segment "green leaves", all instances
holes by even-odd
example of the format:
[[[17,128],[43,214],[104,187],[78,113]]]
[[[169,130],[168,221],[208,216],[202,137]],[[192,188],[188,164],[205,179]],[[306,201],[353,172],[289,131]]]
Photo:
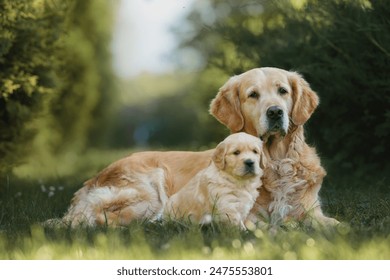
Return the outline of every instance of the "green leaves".
[[[0,0],[0,150],[1,159],[0,173],[9,171],[15,159],[22,160],[27,156],[26,145],[31,145],[37,132],[40,144],[31,146],[29,152],[39,153],[38,149],[45,149],[51,153],[66,140],[69,144],[80,142],[77,148],[82,148],[91,131],[91,116],[95,107],[99,104],[105,89],[110,90],[112,77],[109,62],[110,58],[107,46],[109,42],[111,16],[108,12],[111,4],[103,0],[96,1],[66,0],[35,0],[31,1],[13,0]],[[56,140],[47,138],[54,133],[47,133],[46,130],[55,130]],[[42,135],[48,135],[44,141]]]

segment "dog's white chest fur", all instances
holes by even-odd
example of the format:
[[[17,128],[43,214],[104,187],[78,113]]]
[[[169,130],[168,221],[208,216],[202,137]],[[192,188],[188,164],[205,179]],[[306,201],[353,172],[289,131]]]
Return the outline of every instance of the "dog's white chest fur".
[[[273,172],[273,176],[271,186],[269,189],[273,197],[273,199],[269,206],[269,211],[271,213],[271,223],[276,224],[284,221],[287,217],[296,215],[300,211],[302,206],[295,197],[299,195],[301,190],[303,190],[308,181],[299,177],[295,161],[288,159],[284,159],[282,160],[274,161],[272,166]]]

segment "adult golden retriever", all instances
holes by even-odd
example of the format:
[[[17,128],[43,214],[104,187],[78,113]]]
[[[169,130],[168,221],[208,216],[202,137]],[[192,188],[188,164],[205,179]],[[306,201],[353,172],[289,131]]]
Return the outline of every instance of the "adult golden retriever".
[[[259,195],[248,219],[255,223],[263,221],[275,224],[291,219],[298,220],[314,220],[323,225],[334,225],[338,223],[335,219],[326,217],[321,210],[320,200],[318,195],[323,179],[326,174],[314,149],[306,144],[303,126],[313,113],[319,102],[318,96],[304,79],[297,73],[275,68],[258,68],[230,78],[220,89],[210,106],[210,113],[233,133],[242,131],[261,138],[264,143],[264,152],[268,160],[268,167],[264,170],[263,187],[259,189]],[[85,182],[83,187],[75,193],[70,207],[63,221],[72,225],[85,224],[89,225],[110,224],[125,225],[135,219],[156,219],[161,216],[161,212],[169,197],[177,192],[201,170],[209,166],[213,153],[213,149],[201,152],[145,152],[135,153],[110,165],[93,178]]]
[[[245,229],[244,223],[259,194],[258,189],[261,185],[261,179],[266,160],[262,150],[262,142],[259,138],[243,132],[230,135],[216,147],[213,154],[211,163],[207,168],[200,171],[182,188],[170,197],[164,208],[164,213],[165,219],[180,219],[189,220],[203,224],[209,223],[212,220],[231,223]]]

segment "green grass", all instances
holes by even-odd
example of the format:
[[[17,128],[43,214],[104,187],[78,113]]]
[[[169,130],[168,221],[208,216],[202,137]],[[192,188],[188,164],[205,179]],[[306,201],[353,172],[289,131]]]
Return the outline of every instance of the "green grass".
[[[220,224],[213,224],[203,227],[182,222],[152,223],[145,221],[135,222],[124,228],[82,228],[78,229],[45,227],[40,224],[50,218],[61,217],[66,210],[74,192],[81,186],[82,182],[114,159],[127,152],[109,152],[103,153],[96,151],[83,155],[81,162],[73,165],[73,176],[61,176],[53,177],[51,169],[45,177],[34,177],[33,167],[25,167],[23,175],[13,175],[3,179],[0,184],[0,259],[390,259],[390,184],[384,179],[376,177],[357,180],[352,176],[346,179],[328,177],[324,184],[321,194],[324,212],[344,222],[333,230],[311,228],[297,223],[286,224],[275,233],[263,229],[251,228],[247,231],[241,231],[236,228]]]

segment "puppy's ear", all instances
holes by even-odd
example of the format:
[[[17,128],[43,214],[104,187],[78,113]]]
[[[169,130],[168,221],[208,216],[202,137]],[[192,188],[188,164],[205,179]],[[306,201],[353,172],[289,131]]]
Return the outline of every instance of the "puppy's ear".
[[[256,142],[259,153],[259,158],[260,156],[259,162],[259,166],[261,169],[265,169],[267,165],[267,159],[263,149],[263,143],[259,138],[255,137],[254,136]]]
[[[229,128],[232,133],[238,132],[242,130],[244,126],[244,119],[240,108],[239,91],[239,80],[238,76],[233,76],[220,88],[218,93],[216,97],[211,101],[210,108],[209,112],[220,122]]]
[[[318,105],[319,101],[318,95],[312,90],[307,82],[297,73],[291,72],[290,75],[290,81],[292,88],[292,92],[293,106],[291,116],[292,122],[296,125],[303,125],[310,117]]]
[[[226,145],[224,142],[220,142],[222,143],[218,144],[213,154],[212,159],[212,160],[218,169],[223,170],[225,166],[225,159],[226,149]]]
[[[262,151],[261,150],[260,156],[260,160],[259,165],[260,163],[260,168],[264,170],[267,167],[268,163],[265,153]]]

